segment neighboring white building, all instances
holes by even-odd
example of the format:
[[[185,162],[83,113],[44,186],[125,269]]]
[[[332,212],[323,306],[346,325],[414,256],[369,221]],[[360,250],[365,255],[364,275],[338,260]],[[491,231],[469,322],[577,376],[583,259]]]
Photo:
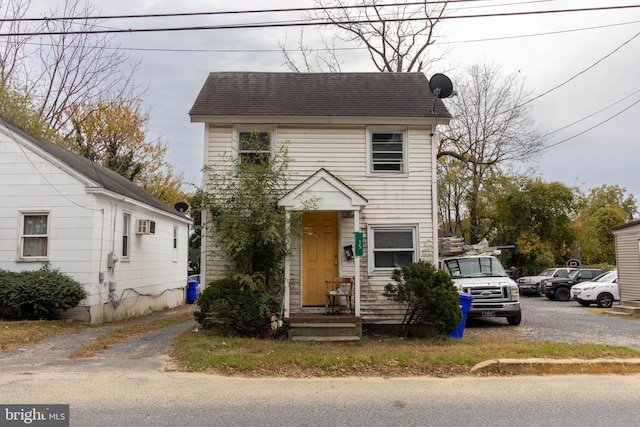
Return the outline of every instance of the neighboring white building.
[[[0,269],[18,271],[40,269],[45,262],[83,284],[88,296],[77,307],[64,315],[92,323],[126,318],[185,303],[187,267],[189,219],[116,173],[57,145],[34,137],[15,126],[0,121]]]
[[[323,312],[326,299],[325,281],[338,276],[355,277],[354,313],[365,323],[400,323],[403,311],[382,295],[393,269],[400,265],[425,259],[437,264],[436,159],[437,143],[434,133],[435,125],[448,123],[450,116],[440,99],[435,99],[429,89],[429,82],[423,73],[280,73],[220,72],[209,75],[190,112],[192,122],[204,122],[204,162],[210,165],[220,161],[224,153],[239,153],[238,143],[243,132],[260,132],[273,152],[279,144],[288,143],[290,181],[288,185],[290,191],[281,198],[280,205],[288,211],[301,211],[305,201],[313,201],[314,211],[304,213],[303,222],[318,238],[306,237],[303,242],[295,242],[285,268],[288,284],[284,298],[285,314]],[[220,277],[225,271],[224,259],[202,259],[201,266],[207,281]],[[363,234],[363,256],[346,257],[345,247],[355,248],[355,232]],[[213,244],[205,239],[202,246]]]

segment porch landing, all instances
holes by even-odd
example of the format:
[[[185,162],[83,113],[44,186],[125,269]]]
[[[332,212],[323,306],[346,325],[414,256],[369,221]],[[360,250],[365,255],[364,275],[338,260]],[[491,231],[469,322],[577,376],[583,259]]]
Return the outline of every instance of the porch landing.
[[[328,315],[320,313],[291,313],[289,317],[290,321],[289,338],[293,340],[324,341],[338,342],[339,341],[359,341],[362,335],[362,319],[352,314],[334,314]]]

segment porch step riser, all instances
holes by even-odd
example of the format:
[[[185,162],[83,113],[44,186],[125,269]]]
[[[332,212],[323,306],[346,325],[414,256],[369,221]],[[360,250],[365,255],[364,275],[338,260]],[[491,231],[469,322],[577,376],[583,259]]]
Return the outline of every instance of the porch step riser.
[[[320,324],[304,323],[300,324],[292,323],[289,332],[289,337],[292,339],[309,339],[312,337],[316,337],[329,338],[334,337],[338,340],[343,340],[346,338],[353,338],[354,340],[358,340],[362,334],[361,324],[349,323],[324,323]]]

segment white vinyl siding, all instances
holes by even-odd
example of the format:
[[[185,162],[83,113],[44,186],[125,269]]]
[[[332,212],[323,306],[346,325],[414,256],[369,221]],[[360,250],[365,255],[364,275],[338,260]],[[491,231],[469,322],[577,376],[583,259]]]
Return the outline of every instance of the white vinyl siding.
[[[277,132],[272,133],[274,153],[286,142],[290,161],[288,169],[291,178],[287,185],[289,191],[322,168],[326,170],[367,200],[367,205],[360,214],[360,228],[364,235],[364,256],[360,259],[362,270],[370,272],[361,275],[361,313],[366,323],[394,323],[402,320],[402,311],[382,296],[385,286],[390,280],[390,270],[370,271],[368,226],[398,225],[405,227],[415,227],[415,258],[435,262],[432,194],[434,174],[433,148],[436,143],[431,136],[431,127],[427,125],[415,125],[405,126],[393,124],[389,126],[368,124],[347,125],[295,124],[277,123]],[[370,173],[370,131],[397,131],[401,129],[404,133],[404,173]],[[205,158],[208,165],[219,165],[225,154],[232,150],[236,126],[232,124],[208,124],[205,132],[208,144],[205,149]],[[300,266],[301,260],[299,246],[294,244],[291,259],[291,308],[298,307],[300,299]],[[223,277],[230,265],[218,257],[208,257],[202,262],[206,267],[207,281]],[[353,219],[341,217],[340,234],[340,248],[354,243],[353,230]],[[340,275],[354,276],[354,261],[348,261],[340,256]],[[205,246],[208,252],[215,250],[212,242]]]

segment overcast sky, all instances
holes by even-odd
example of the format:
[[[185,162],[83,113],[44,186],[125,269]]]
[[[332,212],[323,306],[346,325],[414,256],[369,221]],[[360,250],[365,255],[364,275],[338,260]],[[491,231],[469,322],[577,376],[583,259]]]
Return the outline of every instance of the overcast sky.
[[[562,86],[532,102],[534,119],[544,129],[553,133],[548,143],[555,145],[521,170],[533,167],[536,175],[547,181],[557,181],[586,190],[604,185],[619,185],[640,200],[640,133],[635,126],[640,115],[640,86],[640,7],[609,11],[559,13],[504,17],[482,17],[445,20],[438,25],[438,49],[450,49],[439,67],[428,72],[427,77],[437,72],[454,75],[463,68],[486,60],[500,64],[504,73],[520,71],[534,97],[558,86]],[[129,49],[132,61],[140,61],[136,80],[148,89],[144,96],[145,107],[151,111],[150,138],[159,138],[169,146],[167,159],[187,181],[200,185],[203,151],[203,124],[190,122],[188,112],[208,74],[217,71],[287,71],[278,44],[286,41],[292,49],[300,35],[299,27],[283,28],[215,30],[122,34],[115,38],[123,48]],[[89,0],[105,15],[148,14],[256,10],[313,6],[313,0],[280,1],[250,0],[223,1],[219,0]],[[552,1],[488,0],[456,3],[458,9],[450,15],[467,15],[631,5],[640,3],[628,0],[558,0]],[[123,20],[109,20],[105,25],[116,28],[150,28],[276,21],[302,18],[303,11],[284,14],[237,15]],[[376,71],[364,50],[348,50],[341,55],[342,71]],[[313,48],[321,48],[320,33],[332,34],[335,30],[309,27],[304,30],[305,43]],[[30,16],[42,16],[54,0],[35,0]]]

